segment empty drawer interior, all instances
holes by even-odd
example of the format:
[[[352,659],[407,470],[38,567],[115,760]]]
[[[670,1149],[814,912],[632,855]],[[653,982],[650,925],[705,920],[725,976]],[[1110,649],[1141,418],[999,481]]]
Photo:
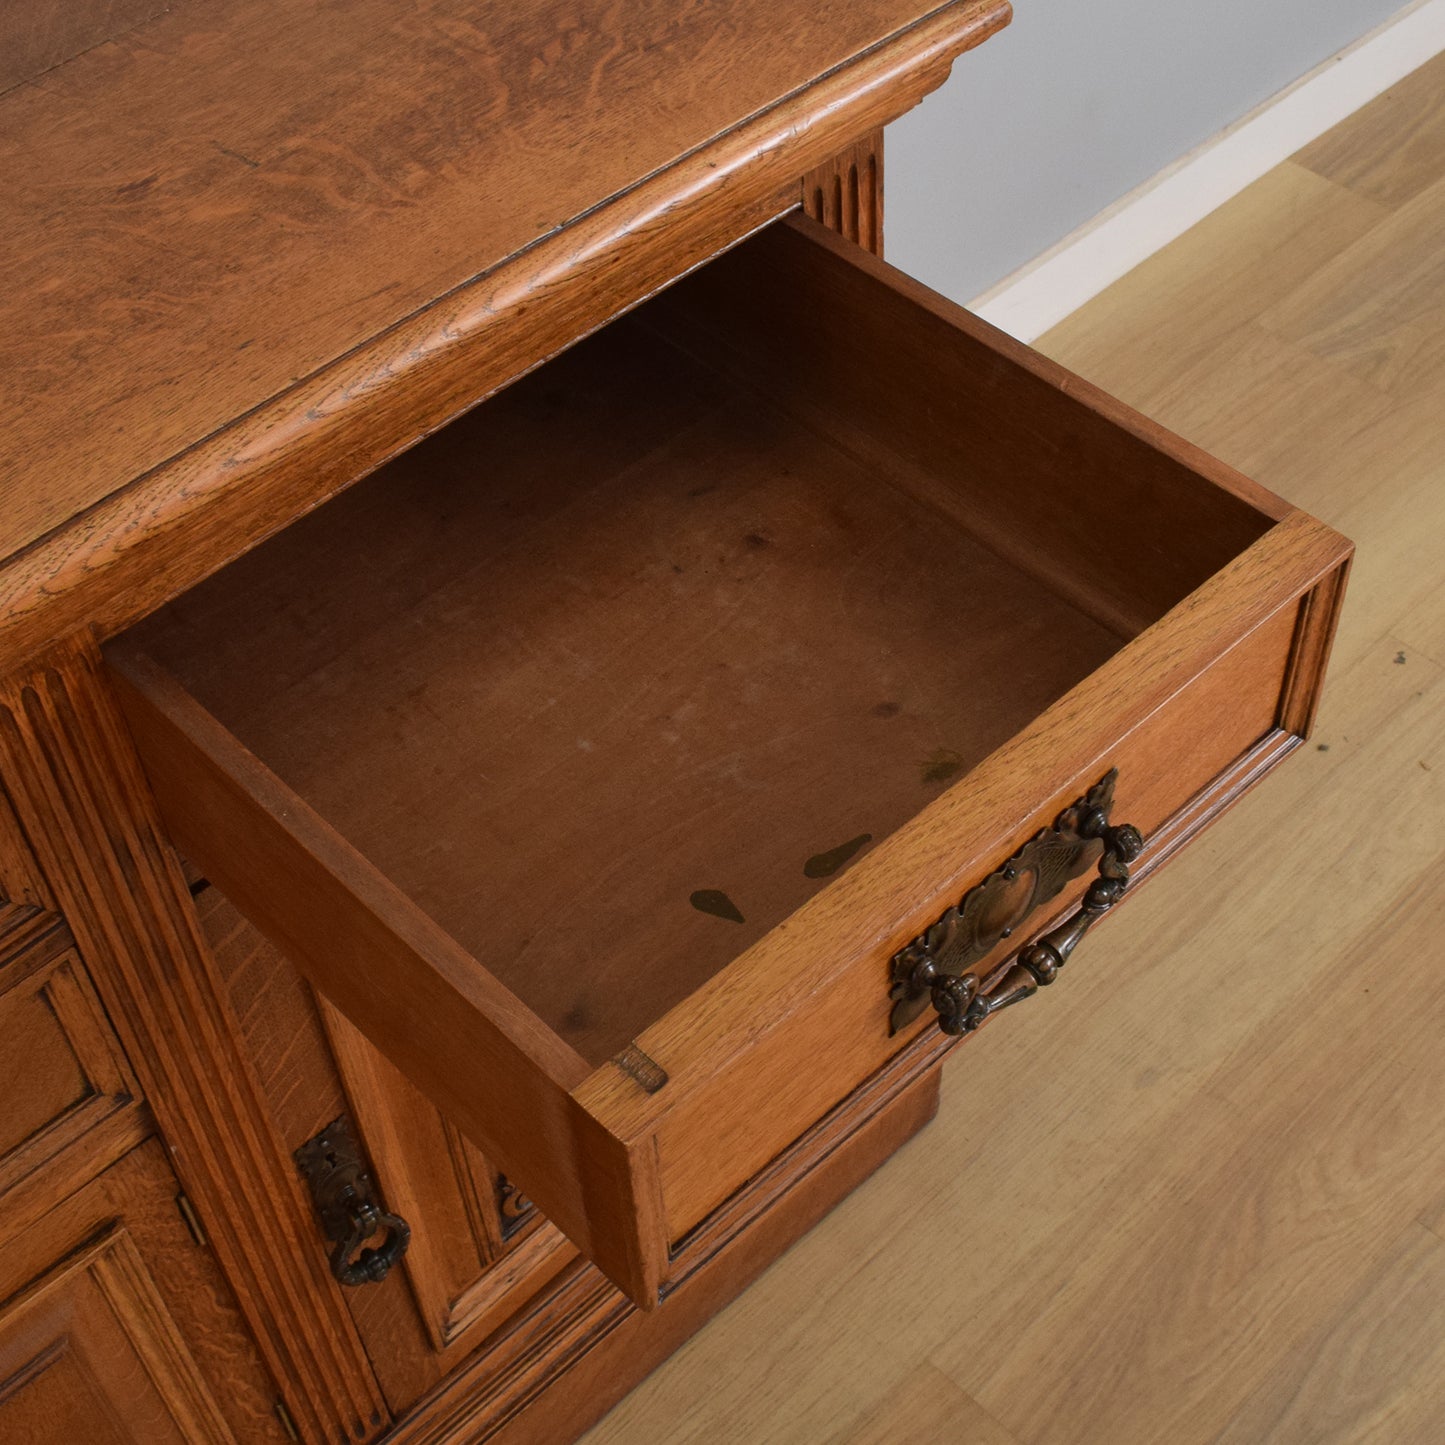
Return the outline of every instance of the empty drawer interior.
[[[806,229],[787,223],[766,232],[454,422],[144,622],[131,636],[263,762],[589,1062],[603,1062],[1260,536],[1274,520],[1252,499],[1216,485],[1057,384],[984,327],[971,337],[845,262]]]

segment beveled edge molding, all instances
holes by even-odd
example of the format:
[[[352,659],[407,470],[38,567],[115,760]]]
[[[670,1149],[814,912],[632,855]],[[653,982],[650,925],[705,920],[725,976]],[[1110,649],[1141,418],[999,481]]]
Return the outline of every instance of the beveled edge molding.
[[[31,904],[0,897],[0,975],[7,964],[26,954],[31,954],[30,964],[37,966],[63,953],[73,945],[63,918],[57,913],[39,908]],[[3,779],[0,779],[0,800],[3,800]]]
[[[1279,723],[1281,727],[1305,739],[1312,732],[1317,715],[1329,659],[1337,629],[1353,560],[1353,547],[1344,562],[1303,597],[1281,696]]]
[[[368,1437],[388,1418],[385,1404],[353,1322],[316,1246],[309,1205],[270,1121],[176,859],[169,849],[125,727],[110,696],[93,639],[75,637],[56,647],[32,672],[0,678],[0,768],[27,842],[53,891],[168,1144],[171,1161],[207,1228],[213,1249],[252,1333],[255,1345],[297,1426],[310,1438]]]
[[[799,203],[798,179],[858,137],[899,116],[945,79],[955,59],[1008,23],[1010,0],[948,0],[945,4],[546,237],[428,305],[233,423],[151,470],[0,565],[0,673],[12,669],[59,637],[93,623],[107,636],[121,630],[469,407]]]

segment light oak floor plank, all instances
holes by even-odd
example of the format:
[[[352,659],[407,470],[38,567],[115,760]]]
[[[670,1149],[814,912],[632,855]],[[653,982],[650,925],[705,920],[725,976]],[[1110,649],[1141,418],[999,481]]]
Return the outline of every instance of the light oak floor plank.
[[[1360,547],[1316,738],[1088,941],[1064,983],[986,1031],[953,1056],[938,1120],[593,1431],[591,1445],[646,1439],[788,1445],[955,1441],[985,1445],[1434,1444],[1445,1439],[1445,901],[1445,213],[1445,59],[1406,82],[1259,182],[1049,334],[1042,348],[1352,535]]]
[[[1438,244],[1445,226],[1445,183],[1444,179],[1426,188],[1274,305],[1268,306],[1260,320],[1266,329],[1342,366],[1387,395],[1418,393],[1422,384],[1430,387],[1445,359],[1445,249]]]
[[[1437,1440],[1445,1408],[1445,1243],[1427,1230],[1414,1226],[1407,1228],[1380,1269],[1372,1273],[1365,1288],[1315,1337],[1303,1339],[1293,1354],[1292,1369],[1278,1370],[1246,1401],[1218,1438],[1220,1445],[1252,1445],[1264,1439],[1280,1445],[1392,1445]]]
[[[1018,1445],[1017,1441],[976,1402],[937,1369],[927,1365],[912,1370],[858,1422],[835,1437],[829,1445],[898,1445],[899,1441],[936,1442],[940,1445]]]
[[[1253,325],[1261,305],[1278,299],[1366,236],[1391,214],[1388,209],[1288,161],[1259,179],[1228,204],[1143,264],[1094,303],[1075,313],[1052,331],[1042,349],[1066,357],[1073,368],[1152,414],[1156,412],[1156,391],[1197,364],[1204,355]],[[1100,306],[1127,294],[1128,325],[1099,325]],[[1228,374],[1216,365],[1206,369],[1209,376]]]
[[[1431,969],[1420,962],[1415,978],[1371,975],[1370,959],[1427,959],[1445,900],[1445,880],[1437,865],[1345,943],[1360,967],[1334,978],[1242,1043],[1199,1096],[1168,1120],[1120,1174],[1113,1221],[1061,1267],[1060,1288],[1016,1333],[1010,1356],[985,1379],[975,1359],[940,1350],[931,1358],[1022,1440],[1044,1445],[1123,1441],[1169,1445],[1211,1441],[1227,1426],[1241,1396],[1275,1385],[1304,1362],[1282,1347],[1348,1310],[1373,1277],[1390,1268],[1394,1244],[1445,1169],[1445,1132],[1436,1127],[1438,1098],[1400,1086],[1400,1078],[1428,1073],[1445,1032],[1445,993],[1428,989]],[[1331,1067],[1298,1088],[1302,1071],[1317,1063],[1321,1039],[1329,1039]],[[1037,1360],[1058,1357],[1062,1340],[1067,1367],[1038,1374]]]
[[[1300,165],[1355,192],[1392,208],[1410,200],[1445,173],[1445,54],[1426,63],[1376,99],[1350,119],[1302,149],[1293,159]]]

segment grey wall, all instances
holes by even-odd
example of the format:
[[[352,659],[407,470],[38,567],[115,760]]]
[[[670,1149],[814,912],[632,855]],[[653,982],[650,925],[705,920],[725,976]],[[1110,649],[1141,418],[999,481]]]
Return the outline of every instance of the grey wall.
[[[886,239],[888,260],[956,300],[967,302],[1167,165],[1402,8],[1400,0],[1059,0],[1015,0],[1016,16],[1008,28],[959,60],[948,83],[888,130],[886,138]]]

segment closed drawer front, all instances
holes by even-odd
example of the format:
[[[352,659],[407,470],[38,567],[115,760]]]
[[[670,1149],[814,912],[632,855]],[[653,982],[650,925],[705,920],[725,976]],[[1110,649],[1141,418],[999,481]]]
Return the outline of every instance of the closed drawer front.
[[[0,905],[0,1100],[0,1215],[7,1233],[37,1216],[144,1136],[144,1120],[134,1079],[67,931],[56,918],[27,907]]]
[[[818,226],[796,218],[769,228],[390,464],[109,646],[109,657],[149,775],[178,845],[607,1273],[645,1305],[665,1286],[678,1244],[724,1198],[932,1024],[926,1013],[890,1028],[890,959],[1107,772],[1118,771],[1113,818],[1137,824],[1149,842],[1137,869],[1154,867],[1307,730],[1350,548],[1335,533]],[[978,961],[985,972],[1079,901],[1083,871]]]

